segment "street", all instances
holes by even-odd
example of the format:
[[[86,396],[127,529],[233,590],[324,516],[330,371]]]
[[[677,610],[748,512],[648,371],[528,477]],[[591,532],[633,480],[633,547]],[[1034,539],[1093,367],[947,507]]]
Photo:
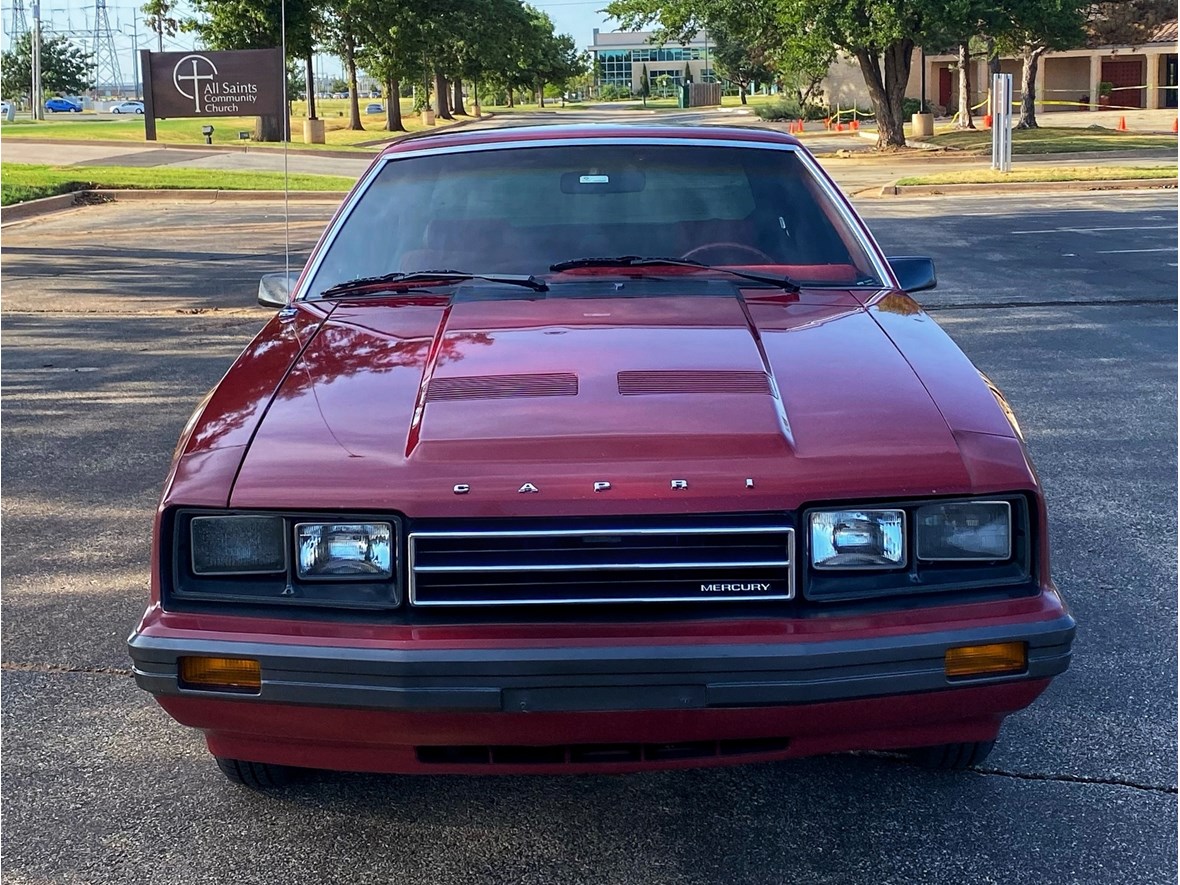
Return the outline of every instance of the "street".
[[[10,885],[249,883],[752,883],[1174,883],[1176,878],[1176,509],[1176,192],[1126,192],[862,200],[858,205],[887,255],[932,255],[941,283],[916,297],[1006,394],[1021,423],[1048,497],[1055,577],[1079,624],[1073,664],[1031,708],[1009,719],[994,752],[978,771],[930,773],[881,754],[856,754],[707,770],[618,776],[445,778],[322,773],[285,790],[262,795],[231,785],[218,771],[198,734],[173,723],[131,679],[124,641],[146,604],[151,520],[175,441],[191,410],[270,315],[253,302],[259,275],[284,269],[282,202],[125,202],[83,207],[3,228],[2,462],[4,875]],[[300,265],[335,206],[326,201],[291,203],[292,266]]]

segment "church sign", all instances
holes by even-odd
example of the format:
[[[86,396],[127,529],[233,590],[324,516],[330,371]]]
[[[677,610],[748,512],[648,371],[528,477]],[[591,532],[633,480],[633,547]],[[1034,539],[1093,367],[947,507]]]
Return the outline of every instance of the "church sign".
[[[281,123],[287,116],[283,103],[283,58],[281,48],[212,52],[160,52],[140,51],[140,62],[143,70],[146,140],[156,140],[155,120],[171,118],[203,118],[211,122],[214,118],[249,116],[260,118],[260,132],[271,136],[263,140],[279,140],[282,136]]]

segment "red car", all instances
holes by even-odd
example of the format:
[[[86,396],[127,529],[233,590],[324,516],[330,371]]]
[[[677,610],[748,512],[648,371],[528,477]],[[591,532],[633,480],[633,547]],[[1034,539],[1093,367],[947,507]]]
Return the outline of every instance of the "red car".
[[[480,131],[405,141],[384,151],[341,206],[296,283],[265,278],[259,300],[279,310],[202,403],[183,432],[156,519],[150,606],[129,642],[137,680],[180,723],[200,729],[228,777],[256,788],[279,783],[301,768],[391,772],[609,772],[731,763],[861,749],[909,750],[926,766],[962,768],[986,757],[1005,716],[1029,705],[1068,664],[1075,625],[1051,580],[1044,500],[1014,416],[999,393],[907,293],[936,285],[929,258],[885,258],[847,201],[796,139],[766,130],[599,126]]]

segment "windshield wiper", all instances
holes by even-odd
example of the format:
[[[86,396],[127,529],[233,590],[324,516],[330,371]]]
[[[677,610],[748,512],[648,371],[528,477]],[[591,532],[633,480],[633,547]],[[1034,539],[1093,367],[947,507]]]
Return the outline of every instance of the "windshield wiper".
[[[363,277],[345,281],[332,286],[320,293],[320,298],[332,298],[356,293],[362,290],[372,290],[376,293],[399,287],[405,284],[410,285],[418,283],[433,284],[444,284],[478,279],[488,282],[521,286],[536,292],[546,292],[549,288],[547,284],[530,275],[487,275],[447,269],[449,270],[428,270]]]
[[[574,259],[553,264],[549,269],[554,272],[559,272],[572,269],[598,267],[615,267],[626,268],[660,266],[678,266],[709,270],[732,275],[745,279],[777,286],[789,292],[800,292],[800,286],[789,278],[745,272],[714,266],[688,259],[627,255],[614,257],[591,257]]]

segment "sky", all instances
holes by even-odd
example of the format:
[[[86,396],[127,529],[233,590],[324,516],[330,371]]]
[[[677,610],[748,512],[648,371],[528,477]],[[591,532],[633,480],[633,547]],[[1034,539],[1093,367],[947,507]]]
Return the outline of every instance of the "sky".
[[[614,30],[619,24],[599,12],[610,0],[528,0],[531,4],[547,13],[553,21],[557,33],[567,33],[573,36],[579,49],[584,49],[592,43],[592,31],[596,27],[604,31]],[[155,33],[148,33],[142,23],[141,4],[131,0],[106,0],[107,13],[114,35],[116,53],[129,83],[133,52],[133,43],[137,42],[140,48],[155,48]],[[49,30],[74,36],[88,48],[95,23],[96,0],[41,0],[41,13],[44,27]],[[9,47],[8,34],[12,20],[12,0],[0,0],[2,14],[3,48]],[[192,36],[182,34],[172,39],[165,38],[165,52],[192,49]],[[26,20],[31,25],[33,0],[23,0]],[[139,39],[135,41],[130,37],[138,20]],[[324,58],[324,69],[330,71],[335,63]]]

